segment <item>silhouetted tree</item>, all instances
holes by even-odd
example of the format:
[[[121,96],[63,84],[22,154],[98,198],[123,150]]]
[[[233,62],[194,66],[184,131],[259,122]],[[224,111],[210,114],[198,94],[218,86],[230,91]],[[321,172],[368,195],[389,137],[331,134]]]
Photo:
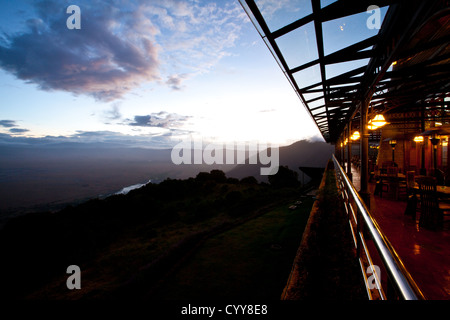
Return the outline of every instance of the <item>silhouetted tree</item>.
[[[210,173],[206,172],[199,172],[196,177],[195,180],[199,182],[214,181],[212,182],[221,183],[225,183],[227,179],[225,174],[223,171],[219,170],[215,169],[217,170],[212,170]]]
[[[196,177],[195,180],[198,182],[204,182],[209,180],[210,178],[210,173],[206,172],[199,172]]]
[[[298,177],[298,173],[292,170],[291,170],[286,166],[280,166],[278,171],[275,175],[271,175],[268,177],[269,181],[270,184],[275,187],[297,187],[299,184]]]
[[[210,171],[210,175],[211,179],[218,183],[225,183],[227,179],[226,175],[225,174],[222,170],[216,170],[218,169]]]
[[[242,193],[238,191],[232,191],[228,193],[226,197],[226,201],[230,203],[231,204],[233,204],[241,200],[242,198]]]
[[[247,176],[249,177],[242,178],[240,182],[244,184],[258,184],[258,182],[255,177],[251,176]]]
[[[239,179],[235,178],[231,178],[231,176],[229,179],[228,177],[226,182],[230,184],[237,184],[239,183]]]

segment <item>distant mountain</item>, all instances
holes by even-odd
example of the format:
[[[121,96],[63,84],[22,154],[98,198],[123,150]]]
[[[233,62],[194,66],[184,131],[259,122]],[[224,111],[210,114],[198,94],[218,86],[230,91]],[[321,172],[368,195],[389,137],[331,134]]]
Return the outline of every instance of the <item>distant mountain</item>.
[[[306,183],[309,181],[309,177],[303,174],[298,168],[301,167],[325,168],[328,161],[334,151],[334,146],[333,146],[324,142],[303,140],[294,143],[288,146],[280,147],[279,150],[279,165],[283,166],[287,166],[291,169],[299,173],[299,180],[302,182],[303,177]],[[250,165],[247,160],[246,164],[239,165],[227,172],[227,176],[240,179],[249,176],[253,176],[260,181],[267,181],[269,177],[260,175],[260,167],[268,167],[271,165],[260,165],[262,164]]]
[[[215,168],[224,171],[228,177],[241,178],[254,176],[257,180],[267,182],[269,177],[260,175],[260,168],[269,166],[259,164],[253,165],[247,157],[244,165],[226,164],[185,164],[175,165],[171,159],[171,149],[154,149],[115,147],[105,144],[87,144],[68,143],[50,146],[0,146],[0,221],[2,215],[11,213],[59,209],[66,204],[85,200],[118,192],[124,188],[138,184],[145,184],[150,180],[157,182],[167,178],[176,179],[185,179],[196,176],[200,172],[209,172]],[[288,166],[292,170],[299,172],[299,181],[308,183],[310,178],[299,171],[299,166],[320,167],[324,168],[333,151],[333,147],[323,142],[300,141],[279,149],[280,165]]]
[[[198,172],[219,169],[225,171],[231,169],[234,165],[176,165],[171,162],[171,149],[154,149],[114,147],[97,144],[62,144],[58,146],[0,146],[0,221],[2,214],[57,209],[69,203],[83,201],[100,196],[112,194],[132,185],[146,183],[150,180],[157,182],[167,178],[178,179],[183,179],[196,176]]]

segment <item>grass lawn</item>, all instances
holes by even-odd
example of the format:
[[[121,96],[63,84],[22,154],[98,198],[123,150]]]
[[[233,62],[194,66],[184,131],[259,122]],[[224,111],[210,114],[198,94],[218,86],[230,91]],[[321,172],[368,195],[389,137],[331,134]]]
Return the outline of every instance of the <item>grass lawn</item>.
[[[183,266],[173,273],[156,294],[155,298],[168,300],[201,299],[241,299],[279,299],[289,276],[294,258],[301,241],[303,231],[307,222],[314,200],[305,197],[301,206],[294,210],[289,210],[289,203],[279,207],[261,216],[207,240],[193,256]]]

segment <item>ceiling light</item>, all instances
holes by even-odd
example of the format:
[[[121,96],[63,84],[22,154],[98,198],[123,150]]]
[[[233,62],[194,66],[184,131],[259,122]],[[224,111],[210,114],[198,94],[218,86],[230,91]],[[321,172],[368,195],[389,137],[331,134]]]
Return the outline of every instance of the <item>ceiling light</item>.
[[[381,114],[377,114],[374,119],[371,120],[371,124],[376,127],[378,128],[383,126],[387,124],[387,123],[383,115]]]
[[[359,131],[355,131],[351,137],[350,139],[354,141],[360,139],[360,135]]]

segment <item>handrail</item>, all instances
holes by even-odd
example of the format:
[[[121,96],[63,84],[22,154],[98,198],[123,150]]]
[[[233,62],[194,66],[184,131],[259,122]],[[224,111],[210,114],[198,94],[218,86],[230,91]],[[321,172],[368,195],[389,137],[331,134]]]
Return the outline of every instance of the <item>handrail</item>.
[[[423,294],[405,267],[402,261],[376,221],[371,215],[365,204],[337,160],[333,153],[333,159],[338,177],[342,196],[343,196],[347,212],[354,210],[352,205],[356,206],[356,221],[350,222],[357,250],[357,254],[359,259],[364,277],[366,277],[366,270],[363,266],[363,260],[368,261],[369,266],[372,266],[372,259],[367,249],[365,240],[364,233],[368,233],[374,244],[387,272],[389,284],[395,289],[399,298],[406,300],[424,300],[425,298]],[[378,286],[380,297],[383,301],[386,297],[382,288]],[[374,272],[376,283],[380,285],[379,275]],[[359,234],[355,234],[352,225],[356,226],[356,230]],[[349,214],[349,221],[355,216],[353,211],[353,216]],[[367,280],[365,280],[370,299],[370,296]],[[361,256],[365,253],[366,257]],[[365,227],[363,232],[363,226]]]

